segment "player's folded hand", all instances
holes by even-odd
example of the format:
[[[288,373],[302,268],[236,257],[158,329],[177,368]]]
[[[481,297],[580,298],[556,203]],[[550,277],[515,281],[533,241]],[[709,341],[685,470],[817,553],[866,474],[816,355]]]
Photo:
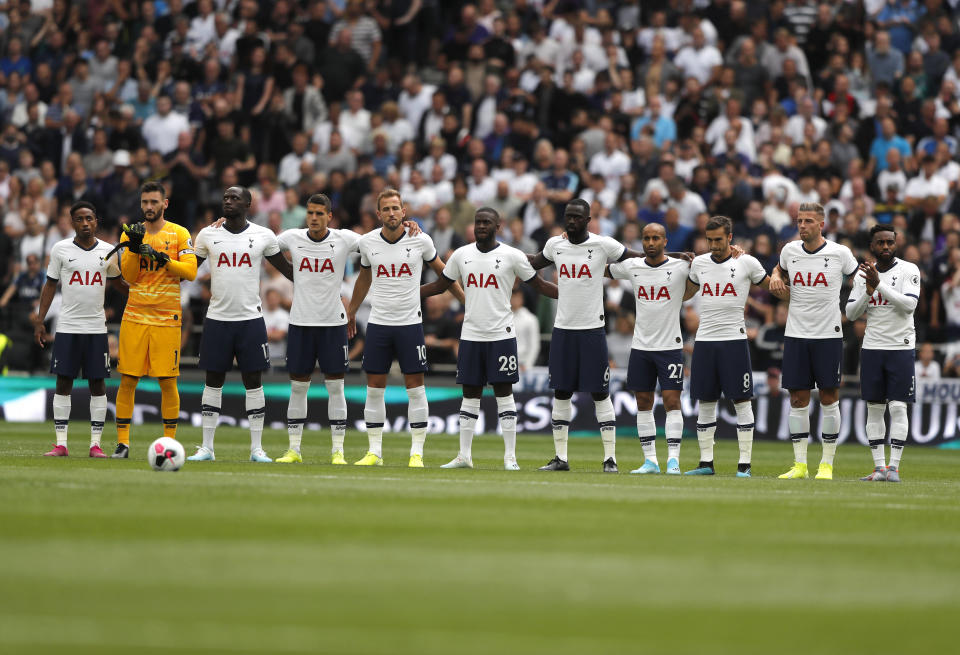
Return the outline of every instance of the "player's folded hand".
[[[139,253],[142,257],[158,262],[161,267],[167,264],[171,260],[168,254],[164,252],[158,251],[148,244],[140,244]]]
[[[127,236],[130,243],[130,246],[133,251],[139,252],[141,246],[145,235],[145,224],[141,222],[130,224],[125,224],[121,226],[123,231]]]

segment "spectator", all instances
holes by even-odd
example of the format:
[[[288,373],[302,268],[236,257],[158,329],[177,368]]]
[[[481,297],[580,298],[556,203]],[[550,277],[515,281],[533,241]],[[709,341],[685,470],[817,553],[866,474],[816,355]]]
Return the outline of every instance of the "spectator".
[[[922,343],[919,348],[917,359],[915,366],[915,377],[917,382],[924,381],[938,381],[941,377],[941,368],[939,363],[934,358],[935,353],[933,344],[929,343]]]
[[[167,95],[162,95],[157,99],[156,112],[144,121],[142,131],[143,137],[149,149],[165,155],[176,149],[178,136],[182,132],[189,130],[189,125],[186,117],[172,110],[172,99]]]
[[[636,140],[648,125],[652,131],[651,136],[656,147],[662,149],[668,149],[677,138],[676,125],[672,118],[662,115],[661,111],[662,105],[659,97],[655,96],[649,99],[647,112],[638,118],[634,122],[631,128],[631,139]]]
[[[876,91],[877,83],[885,83],[889,89],[893,87],[897,79],[903,74],[905,61],[903,51],[891,46],[891,37],[889,32],[881,30],[876,33],[873,48],[868,44],[866,62],[869,68],[873,83],[872,91]]]
[[[523,293],[520,288],[515,288],[511,296],[511,305],[517,341],[518,361],[521,372],[527,371],[536,365],[541,348],[539,323],[535,315],[525,307]]]
[[[919,209],[922,203],[929,197],[934,197],[938,206],[942,205],[946,199],[949,188],[947,181],[937,173],[937,159],[932,155],[923,155],[920,174],[909,180],[905,190],[905,204],[912,209]]]

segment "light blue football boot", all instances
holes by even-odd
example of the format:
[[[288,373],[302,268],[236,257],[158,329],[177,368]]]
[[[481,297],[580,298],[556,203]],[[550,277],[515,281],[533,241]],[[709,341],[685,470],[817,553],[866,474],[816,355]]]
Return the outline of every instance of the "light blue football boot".
[[[214,451],[203,446],[200,446],[194,455],[187,457],[187,460],[194,461],[215,461]]]
[[[658,463],[653,461],[649,459],[646,459],[643,465],[639,468],[631,471],[631,474],[658,474],[661,472]]]
[[[679,462],[677,458],[670,458],[667,463],[666,474],[671,475],[680,475],[681,471],[679,466]]]
[[[251,462],[264,463],[270,463],[273,461],[265,452],[261,447],[251,451],[250,460]]]

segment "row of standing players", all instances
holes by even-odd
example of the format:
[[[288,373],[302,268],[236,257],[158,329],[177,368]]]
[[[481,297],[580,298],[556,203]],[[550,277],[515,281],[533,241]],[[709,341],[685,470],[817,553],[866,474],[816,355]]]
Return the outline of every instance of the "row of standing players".
[[[456,250],[446,264],[439,258],[431,239],[406,218],[400,193],[387,189],[377,200],[382,227],[365,235],[329,227],[331,201],[319,193],[308,200],[307,226],[277,235],[247,220],[251,197],[246,189],[231,186],[224,194],[223,220],[200,231],[195,247],[184,229],[163,221],[164,194],[145,188],[141,196],[145,222],[126,229],[119,259],[93,237],[96,219],[91,207],[72,209],[77,238],[57,244],[48,271],[49,296],[70,272],[65,254],[96,253],[105,279],[122,272],[132,294],[121,327],[119,368],[123,376],[117,402],[118,456],[126,456],[130,421],[122,417],[120,395],[128,385],[130,408],[137,379],[147,374],[174,381],[178,370],[179,322],[176,346],[155,334],[157,326],[138,320],[137,305],[164,304],[156,288],[134,299],[134,289],[147,284],[143,271],[177,286],[209,258],[212,298],[204,321],[199,366],[206,371],[202,420],[203,444],[189,460],[212,460],[223,382],[235,359],[246,387],[252,461],[271,462],[261,446],[265,404],[260,374],[269,367],[269,353],[259,297],[259,271],[264,257],[295,283],[286,354],[292,389],[288,411],[289,449],[277,462],[298,463],[311,376],[318,366],[326,378],[333,464],[344,464],[343,447],[347,419],[343,380],[357,309],[369,293],[372,304],[362,359],[368,387],[364,412],[369,445],[358,465],[381,465],[387,372],[396,359],[404,375],[409,399],[408,420],[412,437],[409,466],[422,467],[428,410],[423,378],[427,367],[420,299],[450,290],[465,306],[456,380],[463,387],[459,453],[445,468],[472,468],[471,446],[484,386],[493,386],[505,447],[504,468],[516,471],[516,407],[511,390],[519,375],[510,297],[517,278],[558,302],[550,359],[555,457],[540,470],[568,470],[567,439],[574,391],[592,393],[604,449],[603,471],[617,473],[614,408],[609,396],[603,297],[603,275],[631,282],[637,305],[637,319],[626,385],[638,398],[637,428],[646,461],[633,474],[660,473],[655,444],[654,393],[659,384],[666,414],[667,474],[678,474],[683,422],[679,400],[684,378],[680,320],[681,303],[699,293],[699,321],[690,377],[692,397],[698,401],[699,464],[686,474],[712,476],[717,404],[722,395],[735,402],[739,448],[738,477],[750,477],[753,433],[752,374],[743,310],[752,284],[789,301],[782,381],[791,396],[790,429],[795,464],[780,478],[807,478],[810,391],[817,386],[821,405],[823,454],[816,478],[831,479],[840,423],[838,396],[842,350],[840,292],[844,277],[857,273],[846,311],[848,318],[869,315],[862,357],[862,395],[868,403],[867,432],[876,468],[865,479],[899,481],[899,462],[907,432],[906,403],[913,400],[914,311],[921,281],[917,267],[896,258],[896,235],[889,225],[872,229],[870,248],[877,262],[859,264],[847,247],[823,239],[823,207],[812,202],[801,206],[797,220],[800,240],[786,245],[770,276],[756,259],[731,245],[731,219],[714,216],[707,225],[708,254],[666,253],[663,226],[650,224],[642,232],[643,253],[588,231],[589,204],[571,200],[564,210],[565,235],[550,239],[540,253],[530,256],[495,240],[501,219],[495,210],[481,207],[475,214],[475,242]],[[59,445],[67,453],[61,381],[71,383],[82,367],[95,397],[103,395],[99,339],[76,333],[68,319],[73,285],[64,284],[64,311],[51,365],[59,380],[53,406]],[[340,288],[349,255],[359,251],[361,269],[348,308],[340,302]],[[890,404],[891,460],[886,465],[884,413]],[[163,401],[165,432],[175,434],[177,414]],[[536,270],[555,265],[558,284],[545,281]],[[420,285],[424,263],[439,275],[433,283]],[[41,301],[37,339],[43,342],[42,321],[49,303]],[[98,427],[91,400],[92,432]]]

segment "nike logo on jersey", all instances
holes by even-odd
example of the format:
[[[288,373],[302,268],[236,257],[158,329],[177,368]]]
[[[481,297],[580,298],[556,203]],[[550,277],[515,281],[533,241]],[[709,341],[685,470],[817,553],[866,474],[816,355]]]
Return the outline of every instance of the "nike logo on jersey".
[[[68,262],[72,262],[76,260],[76,258],[72,258],[74,259],[68,259]]]
[[[216,245],[222,242],[218,241],[213,241],[213,244]]]
[[[469,264],[472,260],[465,260],[464,262],[464,266],[465,265]]]

